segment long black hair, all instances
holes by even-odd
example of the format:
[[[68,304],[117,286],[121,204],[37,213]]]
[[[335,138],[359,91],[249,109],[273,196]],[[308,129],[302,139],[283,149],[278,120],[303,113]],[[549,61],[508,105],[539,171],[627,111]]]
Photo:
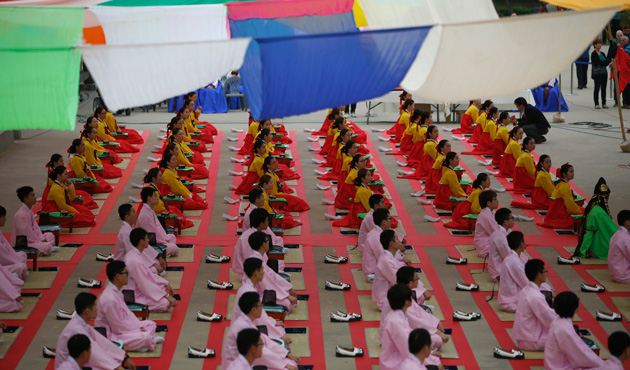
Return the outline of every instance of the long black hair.
[[[481,184],[487,180],[489,176],[485,173],[479,173],[477,177],[474,181],[472,185],[473,189],[477,188],[481,188]]]
[[[449,167],[450,165],[450,161],[454,159],[457,155],[457,153],[453,151],[451,151],[446,155],[445,159],[442,164],[443,167]]]

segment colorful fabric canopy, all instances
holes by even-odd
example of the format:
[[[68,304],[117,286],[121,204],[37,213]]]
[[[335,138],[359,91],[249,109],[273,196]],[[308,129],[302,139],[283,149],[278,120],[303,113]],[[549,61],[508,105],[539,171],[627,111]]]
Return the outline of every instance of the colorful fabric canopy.
[[[618,10],[626,10],[630,9],[630,0],[599,0],[595,1],[591,0],[550,0],[544,2],[551,4],[572,9],[580,10],[607,7],[614,7],[621,8]]]
[[[0,121],[0,130],[41,129],[59,129],[70,130],[75,128],[79,97],[78,90],[81,56],[79,50],[73,49],[81,39],[83,8],[71,8],[2,7],[0,14],[0,109],[4,118]]]

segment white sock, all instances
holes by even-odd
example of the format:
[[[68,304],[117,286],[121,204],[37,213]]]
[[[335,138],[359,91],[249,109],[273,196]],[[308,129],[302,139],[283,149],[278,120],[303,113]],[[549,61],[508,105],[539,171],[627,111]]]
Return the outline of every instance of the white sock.
[[[163,343],[165,338],[160,336],[156,336],[155,335],[154,340],[156,344]]]
[[[325,204],[330,205],[334,205],[335,202],[331,200],[325,199],[327,198],[322,198],[322,203]]]
[[[51,253],[58,252],[60,248],[59,246],[53,246],[51,249]]]
[[[422,205],[428,205],[432,204],[432,201],[420,198],[417,198],[417,202]]]

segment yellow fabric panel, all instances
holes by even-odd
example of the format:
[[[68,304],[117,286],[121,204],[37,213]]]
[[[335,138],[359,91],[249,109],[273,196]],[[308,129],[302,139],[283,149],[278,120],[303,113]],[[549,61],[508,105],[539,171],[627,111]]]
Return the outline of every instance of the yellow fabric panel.
[[[577,10],[597,8],[612,7],[616,6],[622,8],[618,10],[626,10],[630,9],[630,1],[626,0],[599,0],[595,1],[591,0],[546,0],[547,3],[559,6]]]
[[[368,26],[367,20],[364,13],[359,1],[360,0],[355,0],[354,2],[353,9],[353,13],[355,21],[357,28],[364,27]]]
[[[482,190],[483,189],[477,188],[468,196],[467,201],[471,203],[471,210],[474,214],[478,214],[480,212],[481,208],[479,202],[479,195],[481,194]]]
[[[582,213],[580,208],[575,202],[572,191],[569,185],[565,181],[560,181],[552,194],[552,197],[558,199],[563,199],[566,209],[569,214],[578,214]]]

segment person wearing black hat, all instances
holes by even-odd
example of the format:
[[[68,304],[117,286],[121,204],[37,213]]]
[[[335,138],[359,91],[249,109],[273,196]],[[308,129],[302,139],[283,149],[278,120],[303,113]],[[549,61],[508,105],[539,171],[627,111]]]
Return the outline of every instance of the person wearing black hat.
[[[608,202],[610,190],[606,183],[605,179],[601,177],[595,187],[593,196],[587,206],[584,213],[583,219],[578,231],[578,245],[573,255],[579,257],[607,259],[609,247],[610,239],[614,233],[618,230],[618,226],[614,222],[611,217]]]

